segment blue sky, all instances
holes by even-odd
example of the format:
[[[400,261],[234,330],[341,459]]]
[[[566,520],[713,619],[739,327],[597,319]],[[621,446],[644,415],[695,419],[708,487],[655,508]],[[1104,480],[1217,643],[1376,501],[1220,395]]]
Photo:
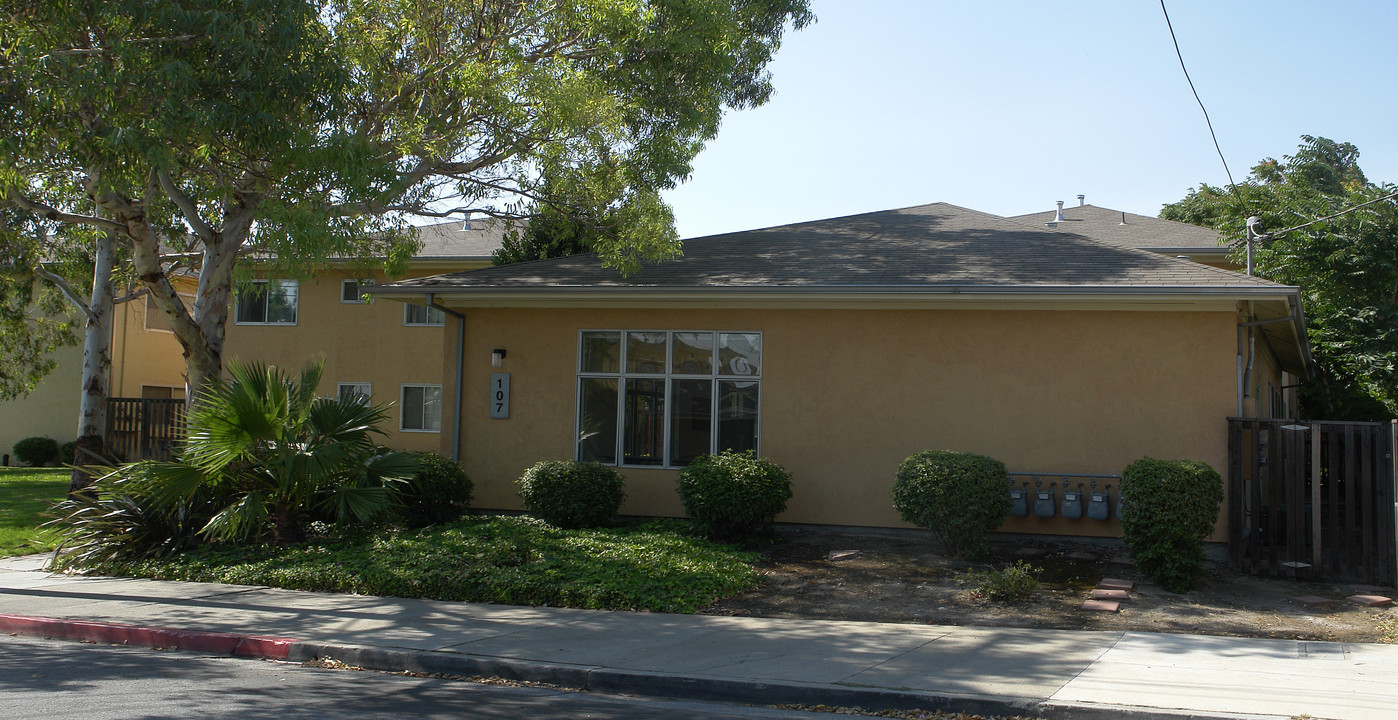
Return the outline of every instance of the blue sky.
[[[766,106],[727,115],[719,135],[697,159],[691,180],[667,194],[682,238],[942,201],[1005,216],[1053,209],[1055,199],[1073,205],[1081,192],[1091,204],[1151,215],[1201,182],[1227,183],[1203,117],[1182,73],[1158,2],[1139,0],[1104,2],[811,0],[819,22],[787,37],[771,68],[778,92]],[[1224,2],[1167,0],[1167,8],[1194,84],[1207,107],[1228,165],[1239,182],[1259,159],[1293,152],[1303,133],[1357,144],[1361,165],[1372,181],[1398,181],[1398,133],[1394,131],[1393,33],[1398,30],[1398,2]]]

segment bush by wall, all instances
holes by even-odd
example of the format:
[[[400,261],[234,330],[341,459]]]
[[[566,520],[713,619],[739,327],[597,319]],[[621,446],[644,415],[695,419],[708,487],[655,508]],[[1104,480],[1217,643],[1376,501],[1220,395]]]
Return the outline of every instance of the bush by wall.
[[[73,464],[75,461],[77,443],[74,441],[69,441],[60,445],[59,452],[59,459],[61,463]]]
[[[448,458],[435,453],[424,452],[414,455],[421,468],[412,479],[400,488],[401,507],[400,512],[403,522],[413,527],[422,527],[449,522],[459,519],[469,506],[473,496],[473,484],[460,465]]]
[[[603,525],[616,515],[625,498],[623,477],[611,468],[597,463],[567,460],[563,461],[543,461],[529,468],[517,482],[520,496],[526,508],[535,516],[551,524],[565,528],[595,527]]]
[[[925,451],[908,457],[900,464],[892,493],[893,505],[904,520],[931,531],[952,555],[976,555],[987,551],[985,535],[1000,525],[1009,510],[1009,478],[1004,463],[985,456],[951,451]]]
[[[35,436],[22,439],[14,444],[12,451],[18,461],[34,466],[42,466],[58,460],[60,448],[58,442],[52,438]]]
[[[678,492],[687,514],[700,532],[711,538],[721,540],[739,540],[750,539],[768,527],[785,508],[792,495],[790,473],[778,464],[765,458],[759,458],[751,451],[740,453],[726,451],[718,455],[700,456],[678,474]]]
[[[1143,457],[1124,470],[1120,486],[1122,500],[1120,520],[1124,539],[1139,570],[1161,583],[1168,591],[1182,593],[1194,587],[1204,561],[1204,540],[1212,533],[1224,495],[1222,478],[1218,472],[1203,462],[1188,460],[1166,461]]]

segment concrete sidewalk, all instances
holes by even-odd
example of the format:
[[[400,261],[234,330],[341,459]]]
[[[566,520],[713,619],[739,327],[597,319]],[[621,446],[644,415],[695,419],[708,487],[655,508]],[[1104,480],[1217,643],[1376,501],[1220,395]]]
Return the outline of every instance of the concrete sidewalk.
[[[762,704],[789,703],[888,708],[950,709],[983,714],[1038,714],[1057,719],[1136,717],[1295,717],[1377,720],[1398,717],[1398,646],[1135,633],[912,625],[698,616],[519,607],[290,591],[262,587],[49,575],[42,570],[43,557],[0,559],[0,631],[299,660],[327,657],[370,669],[505,677],[610,692]]]

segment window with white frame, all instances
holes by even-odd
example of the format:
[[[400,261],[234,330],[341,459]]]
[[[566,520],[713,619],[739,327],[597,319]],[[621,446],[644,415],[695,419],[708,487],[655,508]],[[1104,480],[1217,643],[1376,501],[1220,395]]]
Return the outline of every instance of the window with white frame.
[[[424,432],[441,432],[441,409],[442,389],[441,385],[414,384],[403,384],[400,403],[401,419],[400,429],[405,431]]]
[[[342,382],[338,383],[337,392],[338,397],[342,400],[354,400],[366,406],[370,403],[372,396],[372,387],[371,383],[365,382]]]
[[[235,307],[235,323],[242,324],[294,325],[297,321],[297,313],[299,285],[297,280],[253,280],[239,290]]]
[[[583,330],[579,334],[576,455],[579,460],[633,466],[683,467],[700,455],[728,450],[758,450],[762,334],[754,332],[631,330]]]
[[[341,286],[341,302],[348,304],[362,304],[365,302],[363,296],[373,284],[373,280],[359,279],[347,279],[342,279]]]
[[[410,326],[443,326],[445,315],[441,309],[421,305],[405,304],[404,324]]]

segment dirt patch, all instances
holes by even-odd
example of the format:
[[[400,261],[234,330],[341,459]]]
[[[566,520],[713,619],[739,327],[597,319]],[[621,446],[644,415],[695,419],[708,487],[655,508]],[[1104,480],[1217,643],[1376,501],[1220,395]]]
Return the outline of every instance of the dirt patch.
[[[828,528],[782,527],[780,541],[764,549],[759,567],[767,581],[754,591],[719,602],[700,612],[715,615],[826,619],[900,623],[1026,627],[1091,630],[1126,630],[1351,642],[1392,642],[1394,610],[1362,608],[1343,601],[1357,591],[1346,584],[1267,579],[1240,574],[1211,562],[1197,589],[1179,596],[1145,580],[1125,559],[1125,548],[1119,544],[1004,540],[992,541],[993,561],[976,564],[946,557],[931,538],[920,533],[891,531],[859,532]],[[991,602],[963,584],[966,573],[1011,564],[1025,547],[1049,551],[1046,556],[1027,560],[1036,567],[1040,586],[1031,599],[1020,603]],[[1133,580],[1136,586],[1118,613],[1091,612],[1080,609],[1090,592],[1105,577]],[[1335,599],[1336,605],[1315,609],[1300,606],[1289,598],[1309,595]],[[832,561],[831,553],[856,550],[857,556]],[[1074,553],[1085,553],[1095,558],[1070,559]]]

